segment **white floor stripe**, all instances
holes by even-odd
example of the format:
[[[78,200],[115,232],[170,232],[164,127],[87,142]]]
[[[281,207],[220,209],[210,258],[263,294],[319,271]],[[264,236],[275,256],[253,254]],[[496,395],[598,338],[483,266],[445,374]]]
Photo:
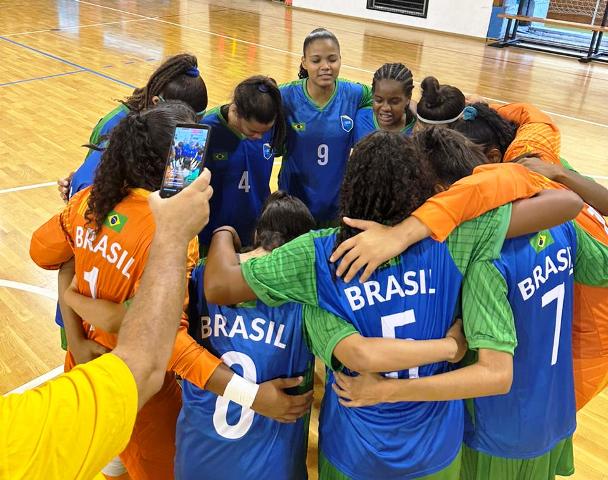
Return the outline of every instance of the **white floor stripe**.
[[[6,393],[5,395],[17,393],[22,393],[33,388],[37,387],[51,379],[54,378],[63,373],[64,369],[64,365],[60,365],[52,370],[38,377],[11,391]]]
[[[73,0],[77,2],[102,8],[107,9],[128,15],[137,16],[143,19],[151,20],[179,27],[184,29],[198,32],[235,41],[241,43],[275,51],[293,56],[300,57],[301,53],[289,51],[282,49],[244,40],[234,37],[216,33],[201,29],[161,19],[161,18],[150,17],[143,15],[102,5],[97,4],[83,0]],[[549,116],[559,117],[592,125],[604,128],[608,128],[608,124],[605,124],[554,112],[545,111]],[[345,64],[342,64],[342,67],[371,74],[375,73],[373,71]],[[486,97],[489,100],[501,103],[509,103],[503,100]],[[419,82],[414,82],[418,84]]]
[[[55,28],[38,30],[37,31],[19,32],[1,35],[1,36],[6,37],[10,37],[22,35],[27,35],[32,34],[54,32],[61,32],[61,31],[77,29],[118,24],[134,22],[145,21],[149,18],[137,18],[139,19],[124,20],[91,24],[82,25],[78,25],[66,27]]]
[[[55,186],[58,184],[55,182],[47,182],[43,183],[35,184],[23,186],[4,189],[0,189],[0,194],[8,193],[26,190],[45,187]]]
[[[57,291],[52,290],[23,283],[2,279],[0,279],[0,287],[10,288],[40,295],[55,301],[57,301]]]

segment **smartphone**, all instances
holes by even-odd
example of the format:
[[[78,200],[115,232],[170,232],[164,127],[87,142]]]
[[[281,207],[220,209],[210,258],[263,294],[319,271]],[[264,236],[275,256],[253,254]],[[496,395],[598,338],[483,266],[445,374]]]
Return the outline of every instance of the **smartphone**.
[[[194,181],[200,174],[204,167],[211,130],[211,126],[196,124],[177,124],[175,130],[167,161],[162,184],[160,191],[160,196],[164,198],[170,197],[178,193],[184,188]]]

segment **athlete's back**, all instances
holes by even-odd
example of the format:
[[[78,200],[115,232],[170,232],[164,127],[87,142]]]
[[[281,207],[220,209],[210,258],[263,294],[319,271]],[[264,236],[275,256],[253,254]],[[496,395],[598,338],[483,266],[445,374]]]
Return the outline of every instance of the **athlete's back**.
[[[505,241],[500,258],[493,263],[506,284],[508,301],[513,311],[518,343],[514,356],[512,389],[505,395],[471,399],[472,408],[468,417],[465,441],[469,447],[493,456],[521,459],[539,456],[550,450],[560,441],[568,437],[574,432],[576,424],[572,354],[572,329],[574,280],[573,269],[577,246],[576,233],[572,224],[568,223],[533,235],[528,235]]]
[[[225,480],[257,480],[270,477],[295,480],[306,478],[306,455],[308,428],[308,416],[292,424],[282,424],[241,407],[185,381],[183,385],[183,406],[178,420],[177,433],[176,477],[185,480],[203,478],[221,478]],[[190,323],[201,322],[199,342],[248,380],[258,383],[278,377],[305,376],[304,389],[312,388],[312,372],[314,358],[306,345],[303,332],[302,305],[292,303],[273,308],[258,302],[240,305],[233,308],[207,304],[203,292],[204,265],[200,264],[193,272],[190,287]]]

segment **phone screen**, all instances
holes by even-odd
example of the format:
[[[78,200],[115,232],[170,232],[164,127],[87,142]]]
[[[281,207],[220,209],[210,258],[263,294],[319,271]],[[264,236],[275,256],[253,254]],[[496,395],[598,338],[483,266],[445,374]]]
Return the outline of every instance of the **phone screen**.
[[[176,127],[165,170],[162,186],[160,192],[160,197],[169,197],[176,194],[191,183],[199,176],[203,169],[210,133],[210,127],[206,125],[190,124],[178,124]]]

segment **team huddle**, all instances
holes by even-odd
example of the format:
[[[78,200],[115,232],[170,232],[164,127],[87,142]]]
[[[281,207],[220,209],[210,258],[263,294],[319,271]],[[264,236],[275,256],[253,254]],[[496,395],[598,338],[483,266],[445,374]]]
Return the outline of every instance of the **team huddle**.
[[[607,190],[577,173],[560,155],[560,131],[548,116],[530,104],[492,105],[428,76],[422,81],[420,101],[413,101],[413,73],[402,63],[385,63],[374,74],[371,87],[339,78],[340,48],[336,36],[321,27],[305,37],[299,79],[283,85],[258,74],[237,84],[230,103],[207,110],[207,91],[194,56],[182,53],[166,60],[143,86],[97,123],[83,165],[64,181],[66,208],[33,233],[30,256],[42,268],[59,270],[59,302],[57,313],[68,370],[113,349],[124,317],[144,270],[156,227],[146,197],[161,187],[164,177],[190,184],[203,165],[211,171],[210,219],[188,248],[188,295],[162,389],[139,411],[128,448],[103,473],[110,479],[127,472],[130,479],[305,479],[315,356],[326,365],[326,382],[319,422],[319,479],[324,480],[416,479],[451,480],[543,480],[574,473],[572,436],[576,428],[576,412],[608,386],[608,229],[603,215],[608,214]],[[175,125],[197,123],[212,127],[206,151],[195,141],[174,142]],[[280,156],[279,191],[270,192],[271,167]],[[226,388],[220,381],[232,374]]]

